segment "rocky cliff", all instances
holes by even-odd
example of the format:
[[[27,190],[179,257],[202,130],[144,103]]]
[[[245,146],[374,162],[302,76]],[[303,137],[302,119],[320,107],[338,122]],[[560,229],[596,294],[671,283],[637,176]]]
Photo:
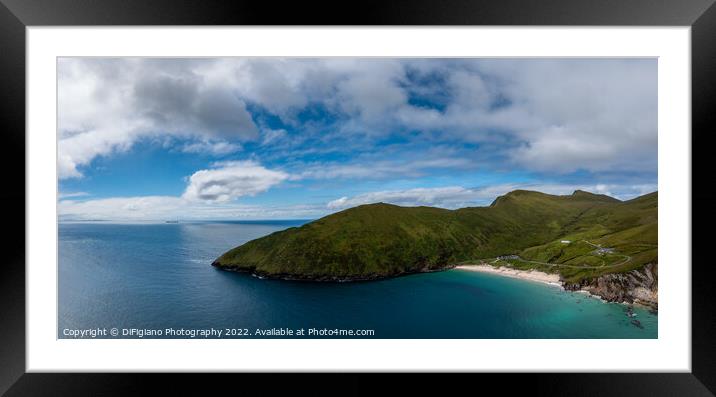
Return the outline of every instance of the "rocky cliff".
[[[584,279],[577,283],[564,283],[564,288],[568,290],[583,290],[600,297],[606,301],[624,303],[635,303],[658,309],[658,266],[655,262],[646,265],[642,268],[624,273],[616,273],[608,274],[592,279]]]

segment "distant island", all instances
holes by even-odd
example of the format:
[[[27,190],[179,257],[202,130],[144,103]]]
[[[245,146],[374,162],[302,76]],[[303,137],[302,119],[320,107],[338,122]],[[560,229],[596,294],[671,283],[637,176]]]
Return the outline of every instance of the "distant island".
[[[358,206],[322,218],[299,227],[294,227],[248,242],[221,255],[211,265],[225,270],[247,272],[260,277],[320,281],[348,281],[371,280],[414,273],[435,271],[468,265],[477,265],[556,274],[564,288],[571,290],[585,290],[608,301],[638,303],[656,308],[658,285],[658,193],[654,192],[626,201],[578,190],[570,195],[561,196],[523,190],[517,190],[499,197],[489,206],[452,210],[430,207],[404,207],[381,203]]]

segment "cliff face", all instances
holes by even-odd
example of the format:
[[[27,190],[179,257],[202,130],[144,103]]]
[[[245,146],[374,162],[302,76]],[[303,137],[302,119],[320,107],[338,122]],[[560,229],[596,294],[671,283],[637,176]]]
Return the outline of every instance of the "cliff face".
[[[658,308],[658,288],[657,263],[646,264],[643,268],[624,273],[619,273],[607,274],[596,278],[583,280],[578,283],[565,283],[564,288],[568,290],[583,290],[600,297],[607,301],[614,302],[621,302],[641,304],[656,309]]]

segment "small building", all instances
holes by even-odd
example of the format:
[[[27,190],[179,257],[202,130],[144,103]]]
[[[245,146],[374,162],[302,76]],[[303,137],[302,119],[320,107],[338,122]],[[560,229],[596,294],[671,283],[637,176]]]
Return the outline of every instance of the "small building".
[[[596,253],[599,255],[612,254],[615,252],[614,248],[600,248],[596,250]]]
[[[569,240],[561,240],[561,243],[564,244],[569,244],[572,242]]]

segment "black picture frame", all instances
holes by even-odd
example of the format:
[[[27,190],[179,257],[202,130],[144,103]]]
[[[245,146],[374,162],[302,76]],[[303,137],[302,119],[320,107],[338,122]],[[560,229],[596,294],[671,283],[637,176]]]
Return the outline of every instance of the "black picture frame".
[[[0,158],[6,182],[0,193],[5,222],[3,242],[4,262],[0,269],[0,392],[11,396],[42,395],[132,395],[149,393],[153,387],[175,395],[191,394],[194,389],[207,394],[215,387],[247,388],[247,376],[233,374],[225,376],[122,374],[53,374],[25,373],[25,175],[19,164],[25,164],[25,51],[27,26],[116,25],[449,25],[691,26],[692,66],[692,212],[699,215],[692,220],[692,371],[688,373],[516,374],[470,374],[439,382],[429,376],[399,376],[386,379],[386,375],[336,374],[331,376],[254,374],[250,380],[262,388],[262,394],[278,391],[298,392],[306,388],[314,394],[365,394],[379,391],[404,395],[413,387],[425,392],[457,392],[461,386],[511,393],[520,391],[533,394],[566,395],[650,395],[707,396],[716,391],[716,301],[712,284],[714,273],[708,252],[710,234],[707,228],[716,221],[709,156],[716,116],[716,7],[713,0],[665,1],[637,0],[557,0],[427,1],[295,2],[278,5],[272,2],[246,1],[231,2],[162,0],[86,1],[74,0],[0,0],[0,123],[4,150]]]

